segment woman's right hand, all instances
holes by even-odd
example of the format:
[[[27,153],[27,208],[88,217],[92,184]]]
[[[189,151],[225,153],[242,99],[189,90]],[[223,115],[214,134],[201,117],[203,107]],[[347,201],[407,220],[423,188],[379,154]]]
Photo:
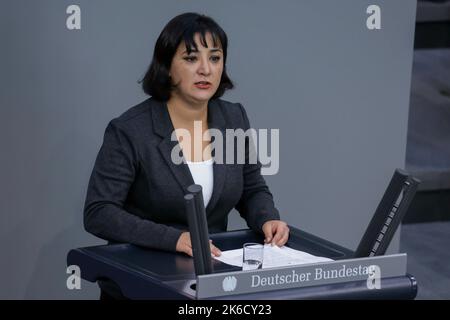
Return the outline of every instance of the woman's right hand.
[[[191,240],[189,232],[183,232],[179,238],[176,245],[176,251],[185,253],[192,257],[193,256]],[[218,248],[213,245],[212,240],[209,240],[210,245],[211,253],[214,256],[220,256],[221,252]]]

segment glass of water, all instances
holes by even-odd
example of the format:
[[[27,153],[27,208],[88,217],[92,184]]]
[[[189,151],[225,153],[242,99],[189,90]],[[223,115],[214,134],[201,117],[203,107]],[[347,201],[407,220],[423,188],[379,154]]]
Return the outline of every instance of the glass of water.
[[[264,246],[263,244],[255,243],[245,243],[243,246],[243,265],[242,270],[250,270],[261,269],[262,267],[264,252]]]

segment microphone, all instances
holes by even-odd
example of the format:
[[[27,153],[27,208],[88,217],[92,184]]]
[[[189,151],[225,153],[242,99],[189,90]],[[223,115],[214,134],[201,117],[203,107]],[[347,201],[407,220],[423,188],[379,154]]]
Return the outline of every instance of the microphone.
[[[209,274],[213,272],[210,246],[209,241],[209,234],[205,208],[203,199],[202,188],[200,185],[193,184],[187,188],[188,194],[184,196],[186,213],[188,218],[188,222],[193,252],[195,272],[198,275]]]

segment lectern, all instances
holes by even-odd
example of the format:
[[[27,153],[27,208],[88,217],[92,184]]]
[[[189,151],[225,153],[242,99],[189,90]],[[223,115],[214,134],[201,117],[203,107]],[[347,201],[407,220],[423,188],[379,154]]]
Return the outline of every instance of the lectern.
[[[294,249],[304,251],[313,255],[330,258],[334,261],[285,267],[243,271],[239,267],[231,266],[210,258],[208,242],[209,237],[222,251],[240,248],[247,242],[264,242],[264,235],[250,230],[241,230],[208,235],[200,186],[192,186],[187,190],[191,193],[185,196],[186,210],[189,216],[194,252],[199,259],[193,259],[185,254],[168,252],[139,247],[131,244],[115,244],[74,249],[68,253],[67,264],[79,266],[82,278],[92,282],[102,279],[108,279],[116,283],[124,296],[133,299],[347,299],[414,299],[417,293],[417,283],[413,276],[406,273],[406,254],[385,255],[386,249],[403,216],[407,210],[417,188],[419,182],[403,171],[397,169],[358,247],[356,252],[290,226],[290,236],[286,245]]]
[[[263,274],[267,276],[267,272],[278,273],[293,274],[293,267],[289,270],[281,268],[263,269],[252,272],[242,271],[237,267],[227,265],[213,259],[214,274],[196,276],[192,258],[182,254],[147,249],[128,244],[115,244],[74,249],[69,252],[67,259],[68,265],[79,265],[83,279],[93,282],[106,278],[115,282],[121,289],[123,295],[132,299],[271,299],[413,299],[417,293],[417,283],[413,276],[406,273],[406,255],[393,255],[395,266],[386,265],[386,269],[396,269],[385,277],[383,268],[381,268],[381,276],[380,289],[369,289],[367,285],[367,276],[331,283],[308,284],[302,283],[294,284],[290,287],[270,288],[256,288],[261,291],[243,290],[241,294],[236,292],[246,280],[240,280],[238,275],[246,275],[250,280],[252,275]],[[392,256],[371,257],[354,259],[354,252],[338,245],[300,230],[290,225],[291,234],[287,245],[295,249],[305,251],[314,255],[329,257],[345,265],[356,260],[387,258]],[[241,248],[244,242],[263,242],[263,236],[250,230],[240,230],[222,233],[212,234],[209,236],[220,249],[225,250]],[[223,280],[234,277],[239,280],[235,291],[223,291]],[[204,279],[214,282],[221,281],[216,288],[197,288],[197,283],[205,283]],[[314,265],[313,268],[326,269],[324,265]],[[222,290],[219,295],[213,296],[217,290]],[[221,276],[221,279],[207,279]]]

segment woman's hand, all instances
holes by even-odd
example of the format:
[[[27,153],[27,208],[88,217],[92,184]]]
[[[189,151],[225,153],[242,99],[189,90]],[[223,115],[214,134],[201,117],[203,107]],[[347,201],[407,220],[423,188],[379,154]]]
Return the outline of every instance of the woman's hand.
[[[193,256],[191,240],[189,232],[183,232],[179,238],[176,245],[176,251],[185,253],[192,257]],[[212,244],[212,240],[209,240],[210,245],[210,249],[213,256],[219,256],[221,255],[221,251],[216,247]]]
[[[282,221],[278,220],[269,220],[263,224],[262,229],[265,236],[264,243],[272,243],[272,245],[276,245],[280,247],[284,245],[288,241],[289,235],[289,229],[286,223]]]

